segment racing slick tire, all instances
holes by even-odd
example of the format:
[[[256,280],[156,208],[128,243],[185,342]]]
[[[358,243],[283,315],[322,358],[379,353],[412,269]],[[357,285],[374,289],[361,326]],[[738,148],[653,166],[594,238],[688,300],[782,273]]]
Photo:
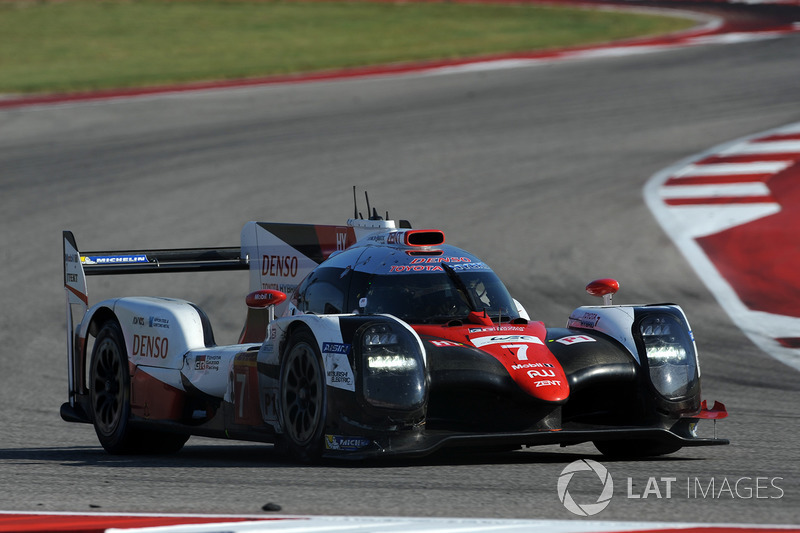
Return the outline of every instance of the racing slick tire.
[[[656,440],[610,440],[606,441],[593,441],[594,446],[606,457],[619,459],[628,458],[640,458],[658,456],[670,454],[677,451],[682,447],[678,444],[661,442]]]
[[[166,433],[132,428],[130,424],[130,374],[127,354],[122,332],[118,323],[112,319],[103,323],[96,338],[92,352],[90,376],[90,390],[92,421],[99,440],[104,449],[111,454],[173,453],[181,449],[188,439],[187,435]]]
[[[323,436],[326,418],[326,385],[323,362],[316,339],[311,331],[304,327],[291,333],[281,367],[280,382],[280,406],[283,423],[283,444],[292,457],[306,463],[318,461],[323,451]]]

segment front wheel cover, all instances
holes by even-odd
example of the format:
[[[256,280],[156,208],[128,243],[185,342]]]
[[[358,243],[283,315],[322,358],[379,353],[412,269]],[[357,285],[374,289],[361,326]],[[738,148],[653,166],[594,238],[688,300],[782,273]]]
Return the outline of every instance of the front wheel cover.
[[[280,402],[283,421],[284,436],[292,454],[304,461],[316,460],[322,454],[323,436],[326,417],[326,385],[322,359],[315,339],[309,331],[301,330],[291,337],[281,369],[281,391]]]

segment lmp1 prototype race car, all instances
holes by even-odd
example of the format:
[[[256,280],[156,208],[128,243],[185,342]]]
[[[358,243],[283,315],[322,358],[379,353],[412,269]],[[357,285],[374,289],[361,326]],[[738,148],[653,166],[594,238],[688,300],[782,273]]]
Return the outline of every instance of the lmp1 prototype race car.
[[[445,243],[443,231],[411,229],[409,222],[384,219],[374,211],[367,220],[357,214],[345,227],[251,222],[244,225],[239,248],[80,252],[72,233],[64,231],[64,277],[67,299],[69,401],[60,408],[63,420],[93,424],[101,445],[111,454],[177,452],[191,435],[269,442],[304,462],[326,457],[421,456],[445,447],[509,450],[531,445],[593,443],[604,454],[622,456],[662,455],[689,446],[726,444],[728,440],[697,436],[698,420],[724,418],[727,414],[721,402],[709,409],[700,398],[700,373],[693,335],[683,311],[676,305],[611,305],[618,283],[608,278],[590,283],[586,290],[604,298],[604,305],[575,308],[564,327],[550,328],[530,317],[485,262],[468,252]],[[95,275],[201,271],[206,270],[249,270],[251,293],[246,297],[247,317],[236,345],[216,345],[208,317],[198,306],[180,299],[125,296],[89,305],[86,276]]]

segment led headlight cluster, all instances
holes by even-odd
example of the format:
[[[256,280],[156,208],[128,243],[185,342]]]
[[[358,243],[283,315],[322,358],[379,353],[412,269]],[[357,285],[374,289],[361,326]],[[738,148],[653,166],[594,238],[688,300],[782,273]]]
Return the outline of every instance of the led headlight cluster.
[[[392,323],[377,323],[369,325],[362,333],[360,345],[364,370],[362,374],[363,393],[366,400],[375,406],[400,409],[413,409],[423,404],[425,395],[425,377],[421,351],[415,337],[406,329]]]
[[[387,372],[398,371],[408,371],[417,368],[418,364],[414,358],[393,354],[395,355],[376,355],[367,357],[367,364],[370,370],[374,372],[387,371]]]
[[[668,399],[679,399],[688,395],[698,378],[696,355],[688,324],[677,316],[665,313],[650,314],[639,322],[639,333],[644,344],[651,382],[659,393]]]

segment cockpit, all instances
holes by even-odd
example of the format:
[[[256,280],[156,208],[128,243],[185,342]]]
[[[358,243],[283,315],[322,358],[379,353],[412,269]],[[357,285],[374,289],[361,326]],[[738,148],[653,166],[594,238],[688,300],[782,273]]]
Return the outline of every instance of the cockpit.
[[[495,320],[507,320],[520,317],[508,291],[496,275],[489,269],[477,271],[458,271],[446,263],[441,263],[438,269],[432,272],[382,275],[355,275],[352,286],[353,292],[358,301],[358,311],[369,314],[378,313],[391,314],[409,323],[444,323],[454,320],[465,320],[472,311],[483,312]]]

